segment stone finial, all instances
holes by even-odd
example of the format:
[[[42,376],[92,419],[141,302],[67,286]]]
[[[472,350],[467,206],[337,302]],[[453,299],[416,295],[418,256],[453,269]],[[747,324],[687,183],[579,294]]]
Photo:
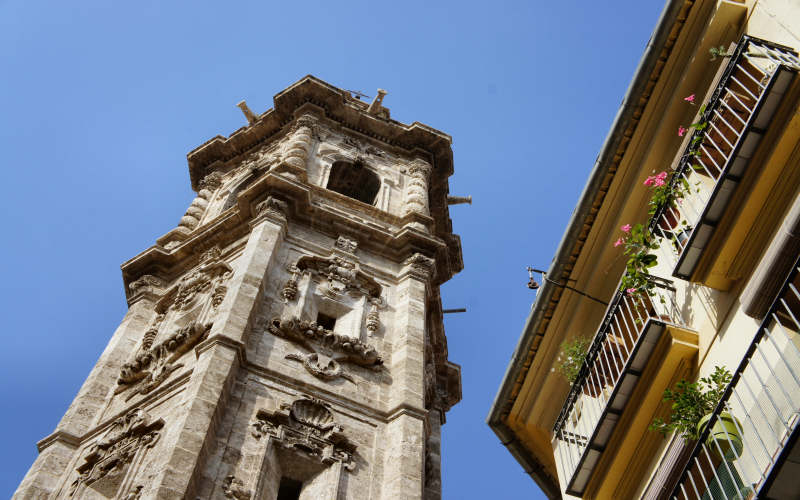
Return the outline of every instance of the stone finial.
[[[236,104],[241,110],[247,119],[249,124],[252,124],[256,122],[258,118],[256,114],[252,112],[252,111],[247,105],[245,99]]]
[[[367,111],[369,114],[378,115],[382,107],[382,103],[383,99],[387,93],[384,89],[378,89],[377,94],[368,108]]]

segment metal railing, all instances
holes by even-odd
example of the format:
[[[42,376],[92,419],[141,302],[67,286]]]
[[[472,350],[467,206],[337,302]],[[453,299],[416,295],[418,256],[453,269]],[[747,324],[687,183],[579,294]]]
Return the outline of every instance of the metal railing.
[[[578,376],[573,385],[553,429],[553,444],[560,475],[569,481],[567,494],[581,494],[618,419],[642,371],[666,324],[684,324],[674,298],[674,289],[669,281],[653,277],[653,296],[643,294],[630,295],[618,291],[609,305],[604,318],[591,344]]]
[[[685,279],[689,278],[738,184],[757,146],[793,76],[800,68],[800,60],[791,49],[744,35],[732,53],[728,64],[699,121],[705,124],[694,131],[682,155],[671,182],[672,187],[682,187],[685,193],[682,198],[665,204],[656,212],[650,221],[650,231],[670,243],[661,245],[663,254],[674,269],[673,275]]]
[[[673,499],[703,500],[759,498],[763,496],[783,497],[772,490],[767,496],[761,492],[774,486],[774,473],[786,455],[787,445],[798,430],[800,406],[800,336],[800,260],[799,259],[783,288],[760,327],[696,445],[671,495]],[[792,477],[789,491],[797,493],[797,477]]]

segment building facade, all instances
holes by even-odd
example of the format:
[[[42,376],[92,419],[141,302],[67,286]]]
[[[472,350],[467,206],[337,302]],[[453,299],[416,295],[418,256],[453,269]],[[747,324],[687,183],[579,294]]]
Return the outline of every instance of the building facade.
[[[85,499],[204,498],[269,500],[441,498],[439,438],[446,411],[461,398],[460,368],[448,360],[439,286],[463,268],[459,236],[453,234],[447,201],[448,178],[453,172],[451,137],[418,122],[408,125],[392,120],[382,103],[383,91],[370,105],[310,75],[275,96],[273,108],[259,115],[239,103],[249,123],[228,137],[217,136],[188,154],[191,183],[198,194],[176,228],[121,267],[130,309],[53,434],[38,443],[40,454],[14,495],[20,499],[81,498]]]
[[[800,409],[800,237],[800,58],[800,3],[766,0],[668,0],[541,288],[490,413],[487,423],[549,498],[650,499],[800,498],[798,428]],[[714,375],[720,380],[715,393],[702,382],[695,394],[686,385]],[[693,401],[665,399],[665,389],[696,397]],[[686,423],[685,427],[656,433],[658,422]]]

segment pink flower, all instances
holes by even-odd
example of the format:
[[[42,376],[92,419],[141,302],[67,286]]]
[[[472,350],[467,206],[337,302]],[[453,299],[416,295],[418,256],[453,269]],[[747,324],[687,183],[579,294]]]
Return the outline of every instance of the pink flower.
[[[624,242],[623,238],[619,238],[614,242],[613,246],[616,247],[617,247],[623,244]]]
[[[626,232],[624,233],[629,233],[631,229],[632,228],[630,224],[626,224],[620,227],[621,231]]]
[[[653,184],[657,187],[664,186],[667,175],[667,172],[663,171],[662,172],[653,177]]]
[[[684,100],[690,103],[694,103],[695,98],[695,94],[692,94],[684,98]]]
[[[654,183],[655,177],[653,176],[648,176],[644,183],[645,186],[652,186]]]
[[[626,289],[626,293],[630,295],[636,292],[637,290],[637,288],[631,287],[633,288],[628,288]]]
[[[678,132],[678,136],[681,137],[683,137],[685,133],[686,133],[688,129],[684,128],[683,126],[679,126]]]
[[[666,171],[662,171],[662,172],[656,175],[655,178],[658,179],[665,180],[667,176],[668,175]]]
[[[654,181],[654,185],[657,187],[659,187],[665,185],[665,182],[663,178],[660,178],[656,177]]]

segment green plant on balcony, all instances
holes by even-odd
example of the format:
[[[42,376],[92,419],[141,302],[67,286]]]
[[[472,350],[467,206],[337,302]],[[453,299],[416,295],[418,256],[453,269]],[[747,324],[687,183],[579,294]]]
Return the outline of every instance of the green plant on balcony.
[[[579,337],[561,344],[561,351],[557,359],[556,371],[565,377],[570,384],[574,384],[578,377],[587,354],[591,341],[590,339],[583,337]]]
[[[658,264],[657,256],[650,252],[659,248],[659,242],[651,229],[654,218],[658,218],[658,224],[664,235],[671,239],[690,230],[686,220],[679,220],[677,207],[690,191],[692,187],[687,179],[680,175],[680,169],[671,172],[663,171],[657,174],[648,176],[643,184],[651,189],[651,196],[648,202],[648,224],[625,224],[620,228],[624,235],[614,242],[615,248],[624,244],[624,253],[628,258],[620,289],[630,295],[645,293],[654,296],[654,284],[648,278],[648,270]],[[677,134],[682,137],[690,130],[703,131],[709,124],[704,120],[705,106],[701,106],[699,113],[701,119],[687,128],[680,126]],[[703,134],[695,134],[691,141],[687,152],[687,156],[698,156]],[[693,94],[683,99],[691,104],[695,103],[695,95]],[[691,169],[700,170],[699,166],[691,165]]]
[[[660,418],[655,419],[648,429],[660,432],[665,436],[673,431],[687,439],[696,441],[703,432],[705,425],[700,425],[702,420],[705,424],[724,393],[732,377],[730,372],[723,367],[717,366],[712,374],[695,382],[690,382],[682,380],[676,384],[674,390],[667,388],[663,393],[663,402],[672,402],[671,413],[668,423]],[[727,412],[719,416],[723,419]]]

